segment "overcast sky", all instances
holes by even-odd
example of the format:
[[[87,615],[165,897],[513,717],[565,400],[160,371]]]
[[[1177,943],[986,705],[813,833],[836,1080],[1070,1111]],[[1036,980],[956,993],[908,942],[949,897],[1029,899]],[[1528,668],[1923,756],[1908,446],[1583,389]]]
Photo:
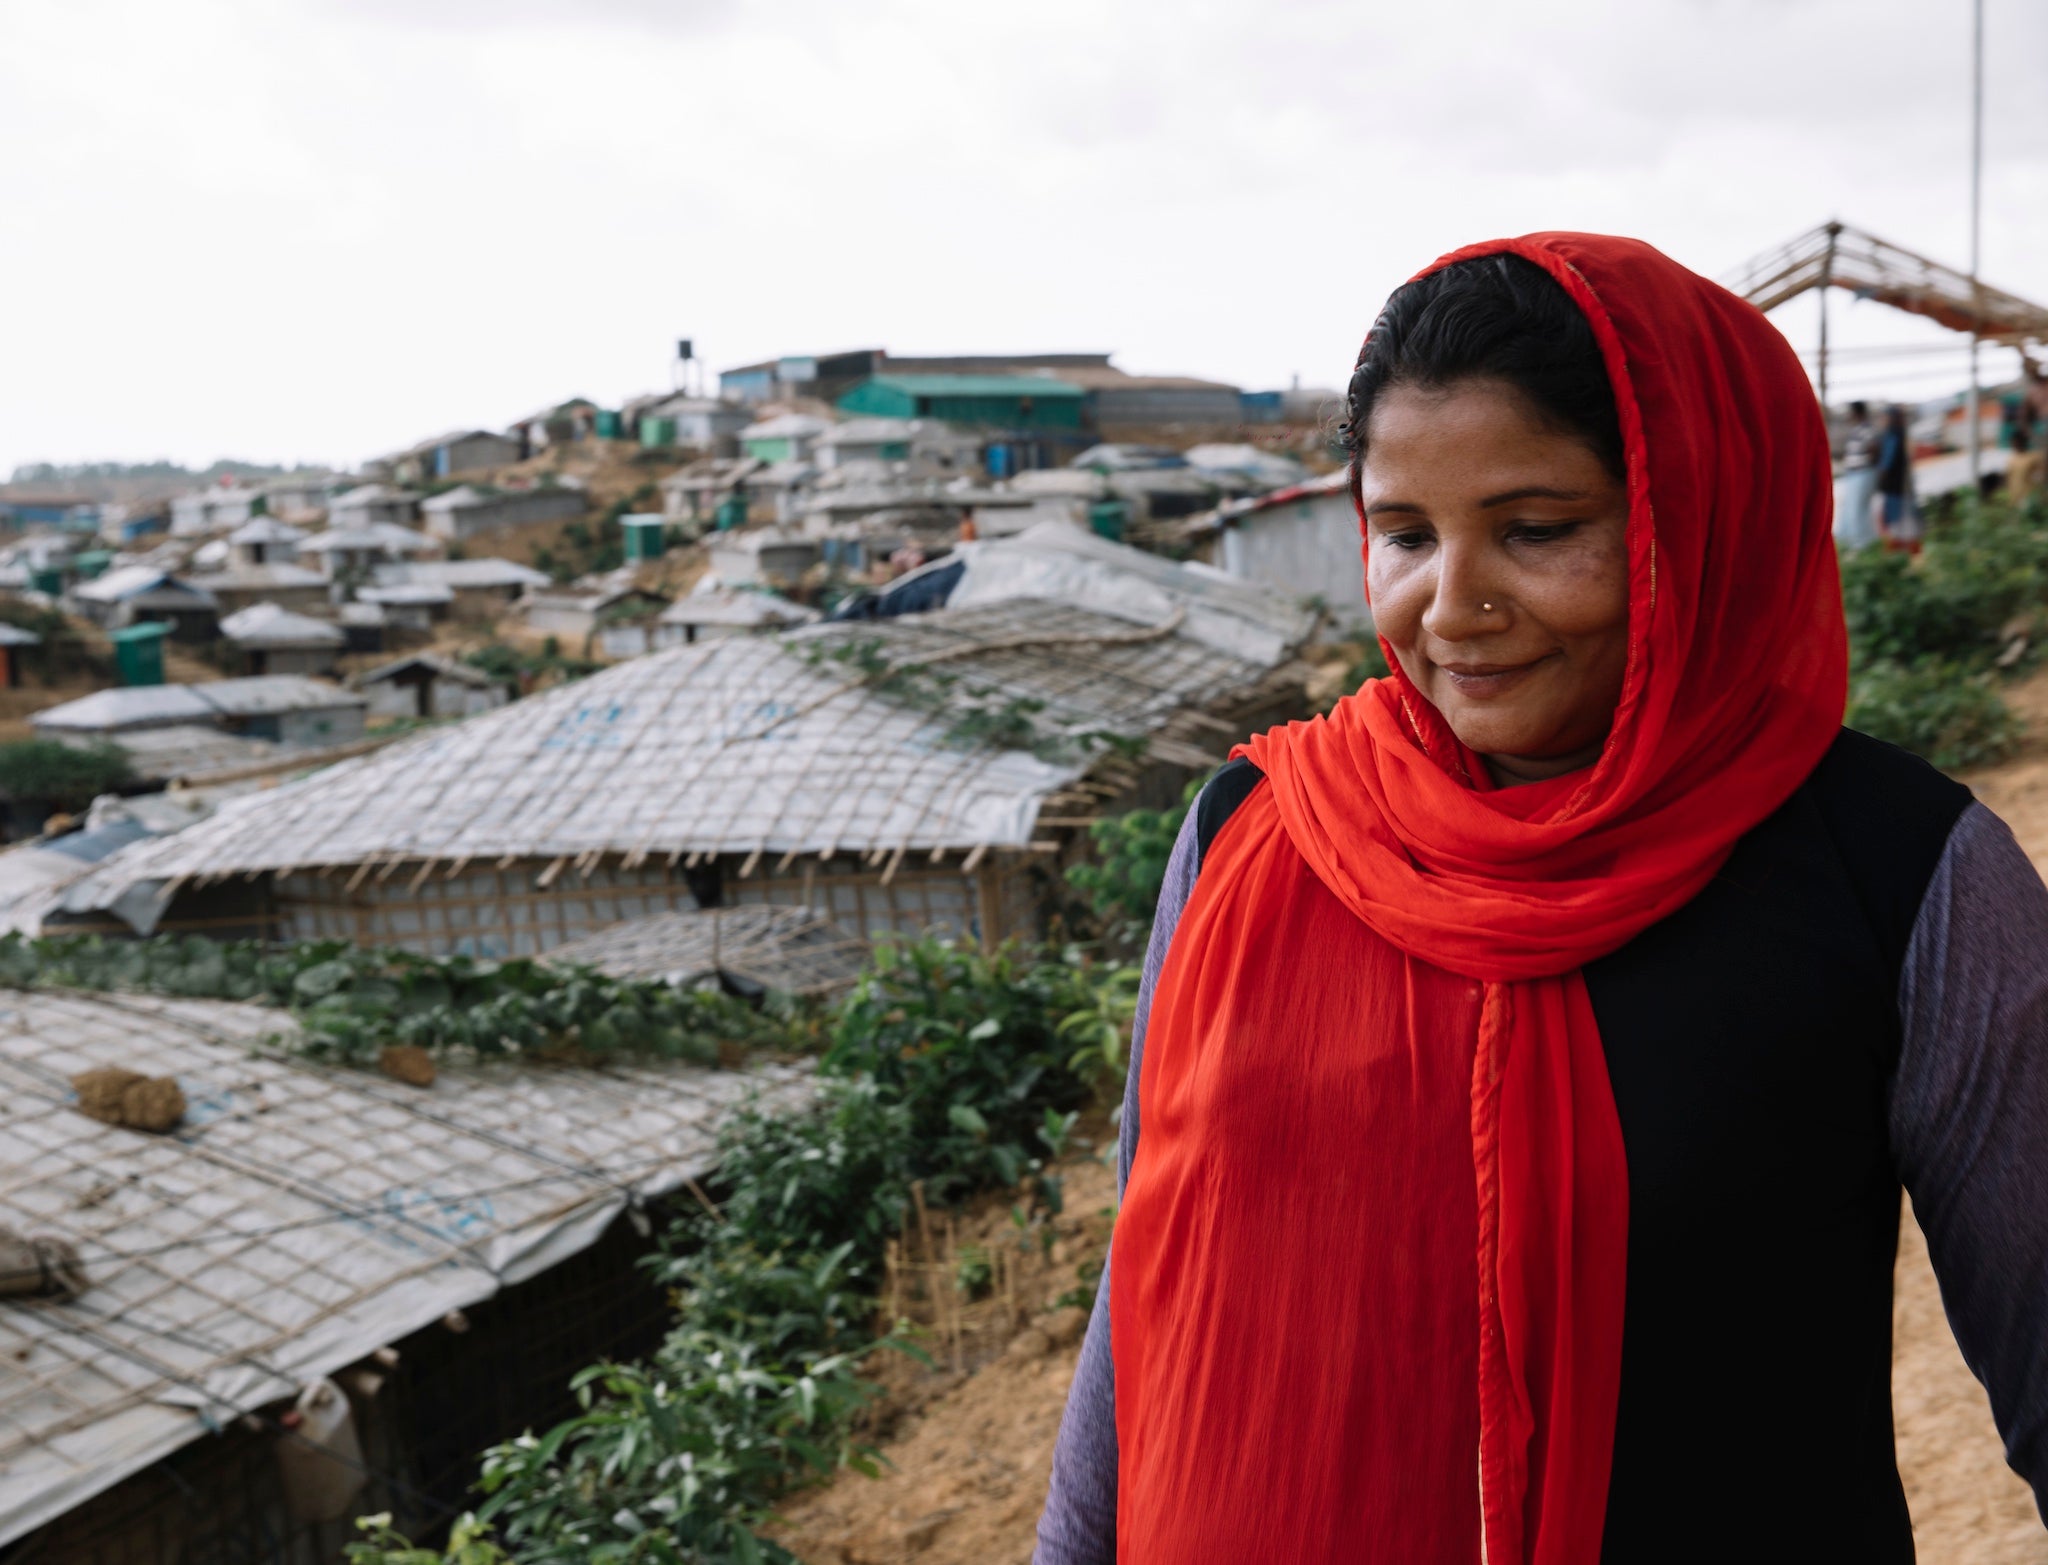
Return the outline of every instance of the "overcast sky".
[[[1338,383],[1385,292],[1437,253],[1476,238],[1559,226],[1635,233],[1712,276],[1834,215],[1959,266],[1967,259],[1969,0],[1039,0],[1030,6],[931,0],[0,0],[0,474],[31,460],[248,458],[349,463],[456,425],[494,426],[573,394],[608,402],[668,383],[674,338],[690,334],[714,368],[778,354],[870,345],[911,352],[1097,350],[1133,372],[1202,374],[1257,386]],[[2048,4],[1988,0],[1984,277],[2048,300]],[[1940,341],[1896,313],[1836,296],[1838,341]],[[1925,396],[1960,384],[1960,359],[1929,357],[1857,382],[1863,389]],[[1793,306],[1781,324],[1806,346],[1813,313]]]

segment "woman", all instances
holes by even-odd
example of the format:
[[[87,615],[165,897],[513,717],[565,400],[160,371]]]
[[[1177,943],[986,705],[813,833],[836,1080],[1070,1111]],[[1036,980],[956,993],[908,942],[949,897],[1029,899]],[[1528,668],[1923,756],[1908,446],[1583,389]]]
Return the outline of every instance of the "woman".
[[[1793,351],[1753,308],[1636,241],[1552,233],[1459,251],[1394,294],[1371,332],[1351,386],[1348,427],[1374,615],[1393,669],[1320,719],[1259,736],[1204,790],[1177,847],[1155,930],[1121,1129],[1124,1203],[1057,1449],[1039,1562],[1586,1562],[1913,1559],[1889,1415],[1890,1287],[1902,1179],[1913,1194],[1963,1349],[1987,1385],[2015,1467],[2048,1494],[2048,1147],[2047,893],[2004,827],[1961,788],[1906,754],[1841,729],[1847,663],[1823,421]]]

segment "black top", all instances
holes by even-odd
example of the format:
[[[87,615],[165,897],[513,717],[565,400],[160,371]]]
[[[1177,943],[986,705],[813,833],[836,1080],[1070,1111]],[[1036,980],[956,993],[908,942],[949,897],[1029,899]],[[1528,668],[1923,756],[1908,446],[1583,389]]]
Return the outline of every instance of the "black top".
[[[1914,1560],[1911,1528],[1894,1455],[1890,1392],[1892,1277],[1899,1217],[1899,1178],[1887,1137],[1886,1091],[1898,1059],[1900,970],[1924,894],[1970,792],[1913,756],[1846,730],[1792,800],[1741,840],[1721,872],[1690,904],[1583,971],[1601,1034],[1628,1160],[1630,1208],[1622,1379],[1603,1558],[1610,1565],[1799,1558],[1883,1565]],[[1262,776],[1241,760],[1221,771],[1197,803],[1197,842],[1203,850]]]

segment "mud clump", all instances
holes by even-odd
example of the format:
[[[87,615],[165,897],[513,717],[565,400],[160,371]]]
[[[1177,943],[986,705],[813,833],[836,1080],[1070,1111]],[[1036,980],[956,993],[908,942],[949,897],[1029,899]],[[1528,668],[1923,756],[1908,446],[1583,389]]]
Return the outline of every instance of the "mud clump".
[[[44,1297],[64,1301],[80,1296],[90,1285],[75,1247],[65,1238],[47,1235],[23,1236],[0,1226],[0,1296]]]
[[[118,1066],[83,1071],[71,1078],[81,1112],[99,1122],[152,1133],[166,1133],[181,1123],[187,1108],[186,1098],[174,1077],[151,1077]]]
[[[431,1087],[436,1079],[436,1066],[426,1050],[416,1045],[395,1045],[383,1048],[378,1055],[377,1066],[382,1073],[405,1084],[420,1088]]]

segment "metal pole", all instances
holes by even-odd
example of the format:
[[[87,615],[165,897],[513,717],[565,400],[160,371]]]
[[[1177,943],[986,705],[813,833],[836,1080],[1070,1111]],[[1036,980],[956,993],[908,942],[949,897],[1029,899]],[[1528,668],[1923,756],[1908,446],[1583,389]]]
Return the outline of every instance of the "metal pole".
[[[1979,348],[1982,322],[1981,289],[1979,278],[1981,231],[1981,184],[1983,121],[1983,53],[1984,15],[1983,0],[1973,0],[1972,133],[1970,183],[1970,275],[1972,294],[1972,316],[1969,359],[1970,378],[1967,409],[1969,470],[1973,486],[1980,481],[1981,463]]]
[[[1818,394],[1824,416],[1828,410],[1829,323],[1828,295],[1832,280],[1832,270],[1840,224],[1831,222],[1827,228],[1827,247],[1823,261],[1818,293],[1820,308],[1818,365]]]

